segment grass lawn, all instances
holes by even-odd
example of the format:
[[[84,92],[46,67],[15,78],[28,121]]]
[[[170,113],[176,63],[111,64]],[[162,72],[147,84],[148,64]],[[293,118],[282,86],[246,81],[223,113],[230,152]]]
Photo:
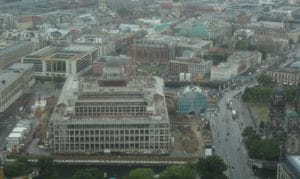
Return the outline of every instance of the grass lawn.
[[[161,74],[167,71],[167,67],[164,65],[156,65],[158,66],[143,64],[139,64],[141,65],[137,65],[136,69],[139,70],[143,70],[141,71],[148,73],[146,74],[151,74],[159,76],[161,76]]]
[[[258,119],[256,120],[258,120],[257,123],[258,125],[262,120],[265,124],[268,120],[268,114],[269,110],[267,105],[263,104],[251,104],[252,111],[255,112]]]

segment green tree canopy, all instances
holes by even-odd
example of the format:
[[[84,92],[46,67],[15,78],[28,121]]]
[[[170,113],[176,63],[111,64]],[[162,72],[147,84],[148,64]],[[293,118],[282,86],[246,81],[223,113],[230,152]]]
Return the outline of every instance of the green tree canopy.
[[[227,167],[223,160],[223,159],[216,155],[214,155],[204,158],[202,157],[198,159],[197,164],[197,170],[201,177],[201,179],[212,179],[227,178],[224,174],[223,172],[227,170]]]
[[[222,62],[226,62],[228,57],[228,55],[226,54],[207,54],[209,55],[205,55],[203,58],[208,61],[208,60],[212,60],[213,61],[213,65],[217,65]]]
[[[246,127],[243,131],[242,134],[243,137],[247,137],[251,135],[255,134],[255,132],[251,126]]]
[[[159,179],[195,179],[195,171],[193,167],[193,166],[186,164],[188,165],[177,165],[166,168],[163,172],[160,173]]]
[[[254,131],[252,127],[246,127],[243,132],[241,136],[246,137],[246,146],[248,150],[249,156],[249,157],[253,159],[270,160],[277,160],[279,156],[280,152],[279,146],[277,142],[272,139],[261,139],[260,135],[259,135]]]
[[[86,169],[80,170],[74,173],[72,177],[70,178],[73,179],[103,179],[104,177],[104,173],[100,171],[96,168],[88,168],[90,169]]]
[[[37,179],[56,179],[58,178],[57,174],[55,170],[55,166],[54,161],[52,157],[44,156],[39,158],[37,163],[37,167],[39,171],[39,175],[38,175]]]
[[[273,80],[270,76],[266,75],[260,75],[257,79],[258,83],[262,85],[263,86],[273,86],[274,85],[274,81]]]
[[[235,44],[235,48],[241,50],[247,50],[249,48],[249,44],[248,40],[238,40]]]
[[[131,11],[124,7],[122,8],[117,9],[117,13],[121,15],[128,15],[132,13]]]
[[[152,169],[148,168],[136,168],[138,169],[131,170],[127,178],[128,179],[153,179],[153,177],[154,173]]]
[[[10,178],[15,177],[22,176],[29,173],[31,170],[31,166],[27,159],[22,157],[18,157],[15,161],[4,166],[4,170],[5,176]]]

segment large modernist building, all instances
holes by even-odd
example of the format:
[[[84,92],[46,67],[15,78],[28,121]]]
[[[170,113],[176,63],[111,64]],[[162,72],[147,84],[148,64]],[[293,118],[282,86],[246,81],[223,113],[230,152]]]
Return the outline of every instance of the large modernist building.
[[[35,68],[35,75],[42,77],[48,77],[55,76],[66,77],[74,75],[79,74],[86,71],[90,68],[93,61],[97,58],[98,54],[98,49],[92,46],[86,45],[73,45],[64,48],[49,46],[32,53],[22,58],[22,63],[33,63]]]
[[[67,79],[56,107],[51,117],[49,143],[54,153],[124,153],[147,154],[165,154],[169,152],[170,134],[170,126],[163,89],[164,84],[162,79],[157,77],[140,77],[128,78],[120,71],[114,67],[110,71],[108,66],[101,77],[95,76],[83,79],[79,79],[71,77]]]
[[[3,112],[12,104],[31,87],[35,82],[34,73],[34,69],[32,64],[28,64],[16,63],[10,67],[6,70],[0,70],[0,113]]]

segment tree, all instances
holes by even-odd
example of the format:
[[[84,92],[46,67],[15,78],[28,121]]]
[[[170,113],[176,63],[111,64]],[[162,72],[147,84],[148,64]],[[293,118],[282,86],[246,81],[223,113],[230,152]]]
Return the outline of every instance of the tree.
[[[247,137],[254,134],[255,132],[251,126],[246,127],[243,131],[242,134],[243,137]]]
[[[262,144],[261,150],[262,148],[262,153],[263,159],[268,160],[277,160],[279,156],[280,152],[280,148],[276,141],[275,141],[272,139],[265,139],[264,141],[263,139],[261,146]]]
[[[268,103],[270,99],[272,91],[272,88],[268,87],[255,87],[251,88],[247,88],[244,92],[242,96],[242,98],[245,102],[262,103]]]
[[[213,65],[217,65],[222,62],[226,62],[228,57],[228,55],[226,54],[208,54],[210,55],[205,55],[203,58],[206,60],[211,60],[213,61]]]
[[[20,157],[16,159],[17,160],[4,166],[4,172],[7,177],[12,178],[10,177],[15,177],[22,176],[29,173],[31,170],[31,166],[27,160],[26,158]]]
[[[138,169],[131,170],[127,178],[128,179],[152,179],[154,174],[153,170],[150,168],[136,168]]]
[[[247,50],[249,46],[249,42],[246,40],[238,40],[235,44],[235,49],[243,50]]]
[[[263,129],[264,127],[265,129],[265,122],[263,121],[261,121],[259,125],[259,128]]]
[[[193,167],[193,166],[186,164],[188,165],[180,165],[172,166],[167,168],[162,172],[160,174],[159,179],[194,179],[195,177],[195,171]]]
[[[197,166],[197,170],[201,177],[201,179],[214,179],[223,178],[227,178],[224,174],[223,172],[227,170],[227,167],[223,160],[223,159],[216,155],[214,155],[204,158],[202,157],[198,159],[196,166]]]
[[[249,157],[253,159],[268,160],[277,160],[279,156],[280,150],[279,145],[272,139],[261,139],[260,135],[255,132],[252,127],[246,127],[243,132],[242,135],[242,136],[246,138],[246,146],[248,150]]]
[[[100,171],[96,168],[88,168],[90,169],[86,169],[80,170],[74,173],[72,177],[70,178],[73,179],[103,179],[104,177],[104,173]]]
[[[121,15],[127,15],[132,14],[132,12],[126,8],[122,7],[124,8],[121,8],[117,9],[117,13]]]
[[[57,174],[55,170],[54,161],[52,157],[42,156],[44,157],[39,158],[37,163],[37,167],[39,171],[39,175],[38,175],[37,179],[54,179],[58,178]]]
[[[266,75],[260,75],[257,79],[258,83],[262,85],[263,86],[273,86],[274,84],[273,80],[270,76]]]

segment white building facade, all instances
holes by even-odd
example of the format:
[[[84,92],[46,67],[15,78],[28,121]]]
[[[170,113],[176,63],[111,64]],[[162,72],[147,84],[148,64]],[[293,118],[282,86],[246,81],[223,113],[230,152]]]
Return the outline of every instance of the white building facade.
[[[221,63],[217,66],[212,66],[211,71],[211,81],[225,81],[230,80],[230,79],[238,74],[238,66],[234,64],[225,63]]]

